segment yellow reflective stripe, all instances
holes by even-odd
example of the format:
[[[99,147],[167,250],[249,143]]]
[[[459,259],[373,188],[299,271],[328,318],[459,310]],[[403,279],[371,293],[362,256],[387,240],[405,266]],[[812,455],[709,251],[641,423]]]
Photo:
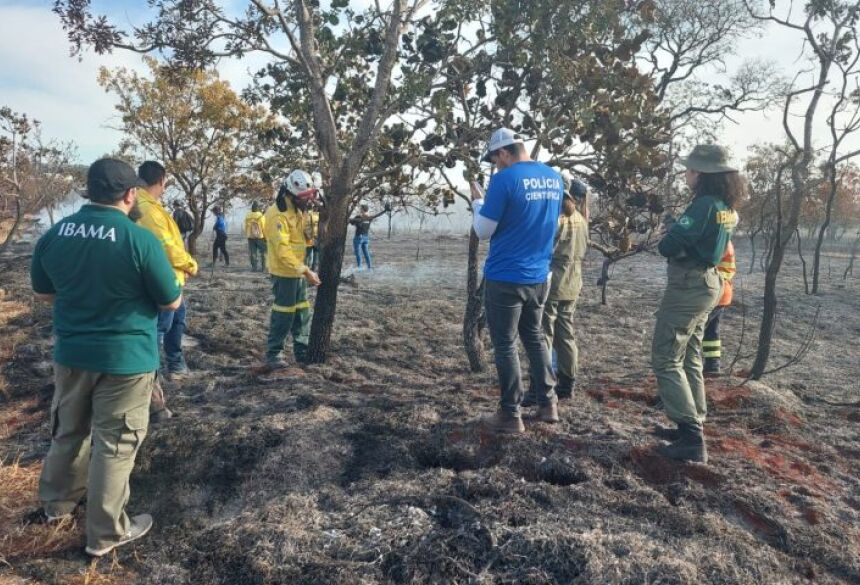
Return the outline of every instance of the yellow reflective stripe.
[[[721,352],[720,350],[716,350],[714,351],[707,351],[703,352],[703,357],[708,358],[720,358],[721,356]]]
[[[721,340],[706,340],[702,342],[703,349],[704,348],[710,348],[721,347]]]
[[[294,313],[302,309],[309,309],[310,305],[309,301],[304,301],[295,305],[289,306],[284,306],[276,304],[272,304],[272,310],[276,312],[289,313]]]

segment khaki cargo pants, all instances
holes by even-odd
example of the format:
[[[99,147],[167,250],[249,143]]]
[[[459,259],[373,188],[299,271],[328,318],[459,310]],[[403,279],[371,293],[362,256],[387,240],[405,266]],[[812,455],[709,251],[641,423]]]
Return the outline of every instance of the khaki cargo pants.
[[[545,306],[542,323],[547,345],[550,350],[555,349],[557,353],[557,370],[559,374],[573,380],[577,378],[578,364],[578,348],[576,343],[574,326],[573,322],[577,300],[570,301],[548,301]]]
[[[705,420],[707,411],[704,380],[702,372],[702,340],[708,314],[718,301],[721,290],[721,281],[715,269],[673,262],[668,263],[668,282],[661,304],[656,314],[656,321],[652,344],[651,363],[657,379],[658,391],[668,417],[674,422],[700,426]]]
[[[149,416],[149,404],[155,378],[155,372],[128,376],[111,375],[70,368],[55,363],[55,388],[51,410],[52,442],[43,467],[39,484],[39,497],[47,513],[53,517],[71,513],[85,493],[87,497],[86,532],[87,546],[98,549],[117,542],[130,529],[130,521],[125,511],[129,496],[129,478],[138,449],[146,434]]]

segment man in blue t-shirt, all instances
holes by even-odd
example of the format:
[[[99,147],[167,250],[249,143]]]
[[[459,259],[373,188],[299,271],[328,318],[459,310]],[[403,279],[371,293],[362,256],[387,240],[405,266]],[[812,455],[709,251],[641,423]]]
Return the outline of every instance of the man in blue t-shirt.
[[[557,398],[554,391],[555,379],[541,327],[543,308],[547,296],[549,271],[554,239],[563,197],[563,185],[561,176],[545,164],[530,159],[522,139],[511,130],[502,128],[492,134],[484,160],[495,165],[499,170],[491,179],[485,197],[478,183],[472,183],[474,229],[480,240],[490,239],[490,247],[485,266],[485,301],[487,320],[494,351],[501,392],[500,409],[488,422],[496,432],[519,433],[524,431],[520,410],[523,393],[516,342],[518,333],[529,359],[531,388],[535,391],[539,405],[537,420],[550,423],[558,422]]]

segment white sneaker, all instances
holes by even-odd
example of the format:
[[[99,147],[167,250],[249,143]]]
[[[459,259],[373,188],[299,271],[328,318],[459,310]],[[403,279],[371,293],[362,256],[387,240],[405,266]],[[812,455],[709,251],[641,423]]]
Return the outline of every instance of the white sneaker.
[[[52,515],[46,512],[45,511],[45,516],[46,522],[50,524],[54,524],[61,523],[65,521],[73,518],[73,514],[69,513],[58,515]]]
[[[103,556],[120,546],[130,543],[144,536],[149,532],[153,525],[153,519],[151,515],[147,514],[142,514],[131,518],[131,525],[127,533],[117,542],[100,549],[96,549],[86,546],[86,553],[92,556],[99,557]]]

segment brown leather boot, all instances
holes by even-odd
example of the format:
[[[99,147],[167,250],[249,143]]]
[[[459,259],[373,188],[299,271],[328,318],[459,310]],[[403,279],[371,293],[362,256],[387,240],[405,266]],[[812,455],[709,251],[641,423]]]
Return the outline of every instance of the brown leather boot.
[[[547,423],[556,423],[560,421],[557,404],[553,403],[552,404],[539,406],[536,416],[537,420]]]
[[[495,414],[485,419],[485,424],[494,432],[502,434],[520,434],[525,432],[525,428],[521,416],[514,416],[502,410],[498,410]]]

